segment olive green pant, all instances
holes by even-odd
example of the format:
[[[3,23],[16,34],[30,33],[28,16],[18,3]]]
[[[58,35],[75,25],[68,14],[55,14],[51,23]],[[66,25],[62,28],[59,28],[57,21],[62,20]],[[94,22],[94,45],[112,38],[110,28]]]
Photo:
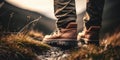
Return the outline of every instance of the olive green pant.
[[[54,0],[54,12],[57,19],[58,19],[57,24],[58,28],[64,28],[71,22],[75,22],[77,17],[76,15],[75,0]],[[91,26],[101,26],[102,16],[103,9],[104,5],[104,0],[89,0],[89,2],[87,2],[87,7],[86,11],[90,17],[90,19],[85,22],[86,29],[87,28],[89,28]]]

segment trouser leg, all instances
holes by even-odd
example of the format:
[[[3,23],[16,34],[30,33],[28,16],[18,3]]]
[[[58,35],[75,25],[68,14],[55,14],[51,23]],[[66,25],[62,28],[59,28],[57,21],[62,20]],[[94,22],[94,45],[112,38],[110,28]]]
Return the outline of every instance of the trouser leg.
[[[104,0],[89,0],[87,3],[87,7],[86,11],[88,14],[90,18],[88,20],[84,20],[87,22],[85,22],[85,26],[88,30],[91,26],[101,26],[102,19],[102,15],[104,6]]]
[[[75,8],[76,10],[75,5],[75,0],[54,0],[54,12],[57,19],[58,19],[57,23],[57,27],[60,28],[64,28],[71,22],[75,22],[76,20],[76,12]]]

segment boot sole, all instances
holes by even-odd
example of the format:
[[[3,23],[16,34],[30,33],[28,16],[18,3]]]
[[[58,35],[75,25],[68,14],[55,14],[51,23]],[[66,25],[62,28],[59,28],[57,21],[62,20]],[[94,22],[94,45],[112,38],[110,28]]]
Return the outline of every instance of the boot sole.
[[[93,44],[97,46],[99,46],[99,41],[97,40],[87,40],[87,41],[83,39],[80,39],[79,42],[84,45],[85,44]]]
[[[71,48],[77,46],[78,41],[76,40],[78,39],[55,39],[53,40],[54,39],[44,42],[45,43],[52,46],[56,47],[67,48]]]

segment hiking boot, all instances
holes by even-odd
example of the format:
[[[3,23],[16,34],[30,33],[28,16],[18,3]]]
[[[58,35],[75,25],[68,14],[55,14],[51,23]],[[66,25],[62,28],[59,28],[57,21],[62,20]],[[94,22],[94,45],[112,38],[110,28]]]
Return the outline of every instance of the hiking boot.
[[[57,31],[50,35],[46,35],[43,40],[43,42],[51,45],[58,46],[63,46],[61,45],[66,46],[73,46],[77,45],[77,24],[75,23],[69,23],[67,27],[65,28],[61,28],[57,30]]]
[[[83,32],[82,32],[78,34],[78,40],[83,42],[85,44],[94,44],[99,45],[99,32],[101,27],[103,11],[105,0],[94,0],[96,1],[92,0],[88,0],[87,2],[86,9],[86,13],[83,20],[84,20],[85,24],[84,23],[84,28]]]
[[[85,29],[81,32],[78,34],[77,40],[80,41],[81,44],[92,44],[99,45],[99,36],[100,26],[92,26],[88,29],[89,30]]]

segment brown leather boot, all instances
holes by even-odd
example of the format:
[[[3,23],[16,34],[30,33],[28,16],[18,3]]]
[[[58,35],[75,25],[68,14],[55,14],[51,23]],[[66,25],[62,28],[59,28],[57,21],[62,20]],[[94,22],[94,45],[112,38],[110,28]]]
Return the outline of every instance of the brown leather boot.
[[[60,45],[58,46],[62,45],[66,46],[64,45],[69,46],[73,46],[77,44],[77,24],[75,23],[69,23],[67,27],[66,28],[62,28],[58,30],[52,34],[50,35],[46,35],[43,40],[43,42],[51,45]]]
[[[91,26],[87,31],[86,27],[82,32],[79,33],[77,39],[83,44],[92,44],[99,45],[99,36],[100,26]]]
[[[84,24],[85,28],[82,33],[79,33],[78,36],[78,40],[82,41],[87,44],[91,43],[94,44],[99,45],[99,33],[102,21],[102,15],[104,6],[105,0],[89,0],[87,1],[86,10],[86,15],[85,15],[83,20],[85,21],[85,26]]]

